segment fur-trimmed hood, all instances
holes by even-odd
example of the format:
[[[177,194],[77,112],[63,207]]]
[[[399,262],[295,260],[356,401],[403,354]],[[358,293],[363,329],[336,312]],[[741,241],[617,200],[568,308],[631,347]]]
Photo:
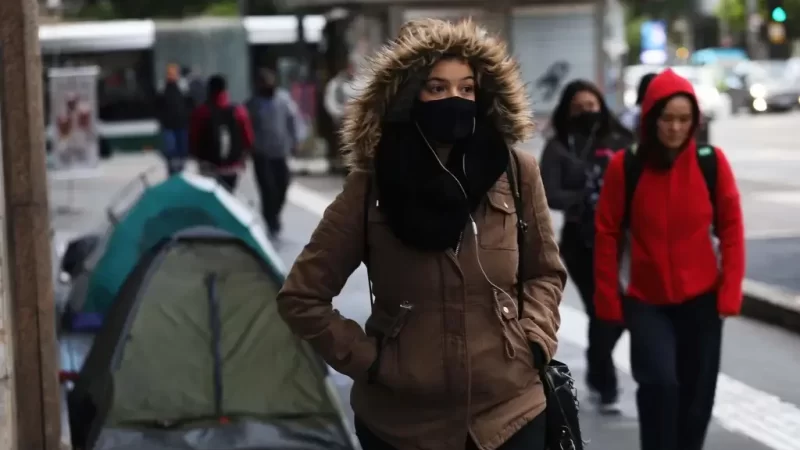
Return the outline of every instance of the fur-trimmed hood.
[[[358,96],[348,104],[341,132],[343,153],[348,166],[355,170],[370,170],[370,166],[385,123],[408,121],[411,107],[431,67],[443,55],[460,55],[469,61],[477,73],[479,98],[485,105],[485,111],[507,143],[513,144],[530,138],[534,129],[529,99],[522,81],[518,64],[510,58],[505,44],[471,21],[466,21],[456,24],[434,19],[425,19],[406,23],[398,36],[369,60],[369,73]]]

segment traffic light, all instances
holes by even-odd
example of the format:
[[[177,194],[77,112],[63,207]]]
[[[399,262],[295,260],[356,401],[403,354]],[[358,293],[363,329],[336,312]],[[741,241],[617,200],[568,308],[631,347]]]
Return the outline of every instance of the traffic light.
[[[768,19],[764,24],[764,33],[762,36],[768,41],[768,54],[771,59],[784,59],[788,58],[791,52],[790,44],[792,36],[789,35],[789,22],[794,19],[789,17],[785,7],[785,0],[766,0]]]
[[[780,23],[783,23],[787,21],[788,17],[785,7],[784,0],[766,0],[766,13],[767,11],[769,21]]]
[[[787,14],[783,8],[779,6],[774,8],[771,12],[771,17],[774,22],[781,23],[785,22],[787,18]]]

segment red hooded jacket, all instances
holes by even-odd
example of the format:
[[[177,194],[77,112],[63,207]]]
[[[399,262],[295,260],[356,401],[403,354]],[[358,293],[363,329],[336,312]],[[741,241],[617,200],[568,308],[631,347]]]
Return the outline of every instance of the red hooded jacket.
[[[739,194],[731,167],[723,152],[716,148],[717,168],[716,206],[712,207],[704,177],[697,159],[695,141],[693,137],[668,170],[656,170],[645,166],[636,186],[629,213],[631,228],[622,230],[625,205],[625,184],[624,161],[627,152],[618,152],[611,161],[606,171],[596,213],[595,266],[595,304],[598,318],[618,322],[623,320],[620,293],[647,303],[658,305],[679,304],[706,292],[717,291],[719,313],[726,316],[738,314],[741,308],[745,261],[744,227]],[[646,129],[646,117],[658,101],[680,93],[688,94],[697,102],[691,83],[668,69],[656,77],[649,86],[642,105],[641,142]],[[719,242],[718,247],[710,231],[714,221]]]
[[[189,139],[189,153],[193,156],[197,156],[200,141],[207,126],[211,115],[211,110],[208,104],[202,104],[193,110],[190,118]],[[254,143],[254,134],[249,116],[246,109],[240,105],[234,107],[234,113],[242,134],[242,144],[245,150],[250,150]],[[222,172],[236,172],[243,169],[245,165],[245,158],[228,166],[218,168]],[[228,93],[224,91],[219,94],[215,100],[218,107],[226,107],[230,105]]]

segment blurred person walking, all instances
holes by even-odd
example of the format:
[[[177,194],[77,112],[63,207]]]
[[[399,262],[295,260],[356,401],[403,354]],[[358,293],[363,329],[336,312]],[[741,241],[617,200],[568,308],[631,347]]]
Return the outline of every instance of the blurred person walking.
[[[544,186],[550,208],[564,212],[564,225],[561,232],[560,251],[570,276],[578,289],[589,320],[587,359],[587,383],[602,414],[619,414],[619,389],[616,369],[612,357],[613,350],[623,331],[623,327],[598,320],[593,302],[595,286],[593,265],[594,239],[594,210],[602,185],[602,178],[609,161],[614,154],[633,143],[634,136],[612,114],[598,88],[590,81],[576,80],[566,86],[551,120],[554,135],[547,141],[541,161]]]
[[[635,133],[638,131],[641,114],[641,105],[648,87],[653,78],[657,77],[657,73],[649,73],[644,75],[639,82],[637,90],[637,96],[635,105],[624,112],[620,118],[622,124],[630,130]]]
[[[340,172],[344,169],[339,155],[341,144],[339,132],[342,126],[344,118],[346,105],[349,101],[357,96],[358,92],[355,85],[357,68],[352,56],[346,67],[329,80],[325,88],[324,97],[324,106],[326,111],[332,120],[333,130],[333,135],[328,150],[328,157],[331,168],[333,172]]]
[[[206,98],[206,83],[203,78],[201,71],[197,68],[185,68],[185,78],[187,81],[188,94],[191,100],[193,107],[197,107],[205,102]]]
[[[166,82],[164,89],[158,98],[158,112],[162,138],[162,148],[161,152],[167,165],[167,170],[169,175],[181,172],[184,168],[189,155],[188,132],[191,106],[187,91],[181,88],[181,75],[179,65],[170,63],[167,67]]]
[[[739,314],[742,300],[742,286],[745,270],[745,240],[740,197],[730,165],[721,149],[697,144],[694,135],[700,120],[700,108],[691,84],[669,69],[653,78],[642,103],[642,118],[638,145],[614,157],[608,167],[598,205],[596,220],[595,269],[597,285],[595,299],[598,317],[612,323],[625,324],[631,335],[631,365],[634,378],[638,384],[637,402],[642,450],[702,450],[711,418],[720,364],[723,318]]]
[[[231,192],[235,191],[239,177],[246,167],[246,158],[249,150],[253,147],[254,137],[250,119],[244,107],[230,103],[225,78],[221,75],[215,75],[209,78],[207,89],[207,101],[194,110],[191,117],[190,138],[190,153],[198,162],[201,171],[216,178],[223,186]]]
[[[327,209],[308,243],[295,262],[278,297],[279,312],[296,334],[307,341],[334,369],[354,379],[351,400],[358,437],[364,450],[422,449],[457,450],[469,449],[544,450],[548,424],[562,430],[545,415],[546,395],[539,374],[556,352],[561,297],[566,274],[558,254],[537,162],[531,155],[513,147],[528,138],[534,126],[517,64],[510,59],[503,44],[469,21],[456,24],[429,19],[405,24],[398,38],[375,57],[371,78],[344,119],[343,148],[351,169],[342,191]],[[333,310],[332,301],[362,261],[368,267],[372,310],[364,328]]]
[[[259,72],[256,82],[256,93],[246,104],[253,126],[255,138],[252,156],[255,174],[261,200],[262,213],[271,238],[278,238],[282,228],[280,216],[285,203],[290,177],[288,159],[295,151],[298,144],[295,114],[296,107],[289,95],[277,95],[277,78],[274,72],[262,68]]]

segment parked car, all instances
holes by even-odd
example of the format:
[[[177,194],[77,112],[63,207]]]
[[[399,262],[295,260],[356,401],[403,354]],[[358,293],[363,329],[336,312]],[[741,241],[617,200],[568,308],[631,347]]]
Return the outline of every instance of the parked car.
[[[781,60],[760,60],[744,62],[737,66],[726,82],[729,88],[732,104],[732,112],[736,113],[742,108],[746,108],[753,114],[771,111],[788,111],[797,107],[800,102],[800,68],[795,64]]]

